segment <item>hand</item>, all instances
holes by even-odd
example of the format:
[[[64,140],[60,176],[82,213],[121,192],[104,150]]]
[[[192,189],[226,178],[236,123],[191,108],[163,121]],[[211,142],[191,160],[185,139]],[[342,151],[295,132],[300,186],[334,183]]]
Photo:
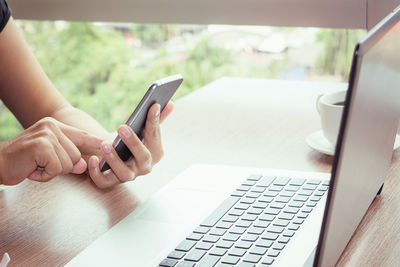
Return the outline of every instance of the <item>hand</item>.
[[[111,169],[102,173],[99,168],[99,158],[96,156],[90,156],[88,169],[91,177],[95,184],[100,188],[106,188],[121,183],[134,180],[137,176],[148,174],[156,163],[160,161],[163,155],[163,151],[161,139],[160,124],[173,110],[173,105],[170,101],[160,115],[160,105],[156,104],[152,105],[147,115],[146,123],[143,135],[143,140],[140,140],[131,128],[126,125],[121,125],[118,129],[118,134],[127,147],[129,148],[134,157],[125,162],[121,160],[113,147],[111,142],[103,142],[101,146],[101,154],[109,165]]]
[[[78,174],[82,173],[86,170],[87,164],[82,158],[78,147],[89,147],[99,149],[102,140],[84,131],[64,124],[52,118],[48,117],[40,120],[30,127],[15,137],[0,144],[0,184],[13,185],[20,183],[26,178],[38,181],[44,182],[49,180],[60,174],[74,173]]]

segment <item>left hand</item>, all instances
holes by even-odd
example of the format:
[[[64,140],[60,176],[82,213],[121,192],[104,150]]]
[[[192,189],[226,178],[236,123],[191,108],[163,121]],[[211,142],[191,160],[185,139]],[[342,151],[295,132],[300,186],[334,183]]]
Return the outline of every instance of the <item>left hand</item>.
[[[173,103],[169,102],[160,115],[160,105],[156,104],[152,105],[148,112],[145,127],[143,134],[143,140],[140,140],[131,128],[126,125],[121,125],[118,129],[118,134],[126,145],[130,150],[134,157],[125,162],[120,159],[110,141],[104,141],[101,145],[101,154],[109,165],[111,169],[101,173],[99,166],[99,158],[96,156],[90,156],[89,161],[88,168],[90,176],[94,183],[100,188],[104,189],[122,183],[133,180],[138,176],[147,174],[151,172],[153,166],[160,161],[163,156],[163,151],[160,128],[160,123],[173,111]]]

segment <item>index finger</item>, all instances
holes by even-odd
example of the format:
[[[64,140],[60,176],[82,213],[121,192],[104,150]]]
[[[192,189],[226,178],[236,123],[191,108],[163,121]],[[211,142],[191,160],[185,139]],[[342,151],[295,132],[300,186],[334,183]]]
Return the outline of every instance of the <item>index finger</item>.
[[[81,147],[87,147],[94,148],[98,149],[103,141],[103,140],[98,137],[91,134],[85,131],[62,123],[60,123],[60,128],[63,133],[72,141],[74,145]]]
[[[174,108],[174,105],[172,101],[169,101],[167,105],[165,106],[160,115],[160,123],[162,123],[172,112]]]

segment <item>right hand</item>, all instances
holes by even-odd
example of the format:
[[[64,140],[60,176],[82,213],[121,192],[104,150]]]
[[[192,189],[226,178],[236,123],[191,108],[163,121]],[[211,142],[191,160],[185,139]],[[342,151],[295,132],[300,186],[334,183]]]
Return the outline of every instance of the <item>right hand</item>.
[[[78,174],[83,173],[86,169],[87,165],[82,157],[78,147],[86,147],[100,149],[100,145],[103,140],[92,135],[84,131],[62,123],[52,118],[48,117],[40,120],[15,137],[0,144],[0,184],[13,185],[20,183],[26,178],[37,181],[43,182],[48,181],[58,175],[70,173]]]

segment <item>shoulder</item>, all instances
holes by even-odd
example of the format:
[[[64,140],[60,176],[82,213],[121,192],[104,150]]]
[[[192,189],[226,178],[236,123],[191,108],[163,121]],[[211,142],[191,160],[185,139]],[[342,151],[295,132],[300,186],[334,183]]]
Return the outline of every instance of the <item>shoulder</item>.
[[[11,12],[5,0],[0,0],[0,32],[3,30],[7,23],[11,15]]]

